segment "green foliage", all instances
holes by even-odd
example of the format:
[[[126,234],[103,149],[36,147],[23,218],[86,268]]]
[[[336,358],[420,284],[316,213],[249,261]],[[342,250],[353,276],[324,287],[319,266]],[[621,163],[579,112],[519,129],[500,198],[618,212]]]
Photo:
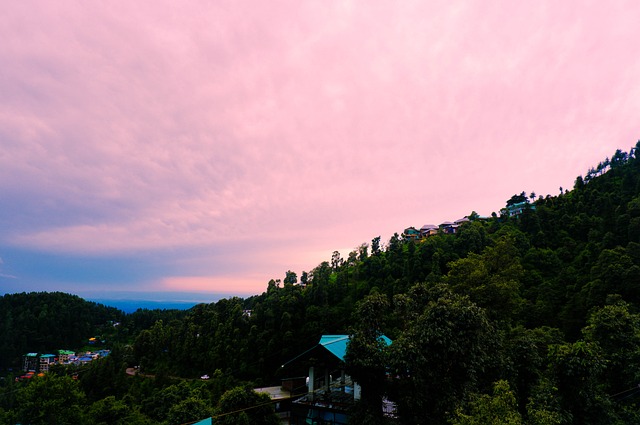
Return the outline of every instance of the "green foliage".
[[[352,378],[362,386],[362,396],[360,405],[356,411],[361,421],[366,419],[367,423],[382,423],[382,398],[385,392],[385,377],[389,361],[387,344],[382,340],[384,324],[382,320],[386,316],[390,306],[386,297],[381,294],[373,294],[358,303],[353,317],[355,325],[352,331],[350,340],[345,357],[346,371]]]
[[[214,419],[215,424],[233,425],[238,424],[265,425],[279,425],[279,418],[275,415],[273,405],[268,395],[264,394],[259,394],[247,387],[240,386],[229,390],[221,397],[215,410]]]
[[[172,407],[193,396],[197,396],[187,382],[182,381],[176,384],[172,384],[166,387],[152,393],[151,396],[144,399],[141,404],[141,411],[146,415],[154,420],[161,421],[168,417],[169,412]]]
[[[507,320],[518,315],[525,303],[520,293],[523,270],[519,260],[518,252],[513,239],[506,237],[498,240],[494,246],[488,247],[480,255],[472,253],[466,258],[458,260],[450,264],[450,270],[446,281],[455,291],[468,296],[478,305],[486,309],[494,319]]]
[[[507,381],[502,380],[494,383],[493,393],[491,396],[486,394],[478,395],[474,395],[468,405],[468,414],[463,413],[462,409],[457,409],[456,416],[451,422],[452,425],[519,425],[523,424],[522,417],[518,411],[514,394],[511,390]]]
[[[587,424],[607,424],[612,422],[612,407],[610,399],[605,391],[605,387],[602,383],[602,375],[605,371],[607,362],[597,344],[583,341],[579,341],[571,344],[550,345],[551,373],[557,384],[562,408],[571,413],[574,423]]]
[[[597,343],[606,362],[606,371],[603,378],[612,392],[617,393],[637,385],[640,379],[640,315],[630,313],[630,304],[620,301],[615,301],[615,304],[605,306],[594,311],[589,318],[587,327],[582,330],[586,341]]]
[[[117,400],[114,396],[109,396],[96,402],[91,405],[88,412],[89,422],[96,425],[127,425],[135,423],[143,423],[147,422],[144,417],[121,400]]]
[[[165,423],[168,425],[178,425],[196,421],[212,416],[212,409],[206,401],[196,397],[192,396],[182,400],[175,404],[169,409]]]
[[[426,412],[435,424],[443,422],[453,409],[470,394],[478,388],[479,380],[495,361],[493,347],[495,347],[498,336],[483,310],[474,304],[466,297],[452,293],[445,285],[439,285],[431,288],[420,286],[413,288],[410,299],[415,303],[412,309],[418,313],[409,319],[406,328],[391,345],[391,368],[393,375],[397,376],[393,398],[398,403],[398,412],[404,424],[422,423],[422,417]]]
[[[558,389],[552,385],[551,381],[547,379],[543,379],[537,383],[532,392],[526,408],[527,418],[527,423],[531,425],[558,425],[571,423],[571,414],[561,408],[558,395]]]
[[[86,399],[84,394],[80,389],[77,382],[66,376],[61,377],[52,375],[35,378],[24,387],[19,390],[17,397],[16,415],[22,423],[38,425],[60,424],[58,425],[85,423],[86,411]]]

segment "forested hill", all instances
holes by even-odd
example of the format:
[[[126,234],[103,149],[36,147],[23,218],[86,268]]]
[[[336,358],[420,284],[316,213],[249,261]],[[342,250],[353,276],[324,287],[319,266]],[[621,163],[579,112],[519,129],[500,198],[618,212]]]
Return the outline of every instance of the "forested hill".
[[[559,196],[534,196],[514,195],[506,203],[526,202],[522,213],[512,217],[505,207],[500,214],[485,220],[475,214],[452,235],[440,234],[414,241],[396,234],[385,244],[378,237],[345,255],[335,252],[332,258],[307,273],[286,272],[284,279],[271,280],[264,294],[246,299],[228,299],[215,304],[195,306],[180,323],[159,323],[139,336],[135,349],[147,368],[157,367],[192,375],[214,368],[231,371],[237,376],[268,381],[281,372],[279,366],[296,354],[314,344],[322,333],[345,333],[358,326],[353,314],[356,304],[371,294],[380,294],[390,306],[382,331],[393,339],[402,337],[408,323],[398,310],[402,294],[416,298],[416,284],[423,290],[444,284],[454,296],[465,296],[484,313],[494,326],[507,334],[515,330],[557,329],[543,333],[549,341],[572,343],[584,338],[583,329],[605,305],[623,309],[626,314],[636,314],[640,299],[640,160],[635,147],[628,153],[620,151],[576,179],[573,190],[562,189]],[[416,223],[398,223],[404,227]]]
[[[159,319],[169,320],[181,318],[187,313],[177,310],[158,311],[141,309],[131,314],[126,314],[118,309],[82,299],[76,295],[59,292],[32,292],[0,295],[0,369],[18,366],[23,355],[28,352],[43,353],[56,353],[61,349],[77,350],[86,345],[90,337],[97,337],[109,344],[128,341],[142,330],[150,327]]]
[[[0,298],[0,367],[12,366],[27,352],[51,352],[63,349],[80,347],[104,328],[109,321],[116,322],[122,320],[123,314],[116,309],[84,300],[78,296],[57,292],[36,292],[28,293],[6,294]]]
[[[422,424],[427,411],[430,423],[483,424],[497,409],[514,423],[541,424],[640,423],[636,396],[640,375],[640,142],[628,153],[619,150],[576,180],[572,190],[561,189],[558,196],[512,195],[498,214],[483,219],[473,212],[454,234],[440,233],[415,240],[396,234],[386,243],[378,237],[346,254],[337,253],[307,273],[286,272],[283,279],[270,280],[264,293],[247,299],[234,298],[197,306],[178,316],[149,311],[128,327],[132,345],[120,366],[136,364],[149,373],[194,377],[205,373],[229,380],[249,380],[255,385],[277,384],[282,376],[294,376],[295,371],[280,368],[291,358],[316,344],[321,334],[351,333],[353,339],[347,354],[347,369],[363,386],[364,413],[375,415],[375,401],[384,394],[397,403],[401,423]],[[395,342],[388,348],[380,347],[376,339],[382,332]],[[398,223],[401,228],[424,223]],[[127,388],[119,388],[119,395],[127,394]],[[83,384],[91,387],[88,376]]]

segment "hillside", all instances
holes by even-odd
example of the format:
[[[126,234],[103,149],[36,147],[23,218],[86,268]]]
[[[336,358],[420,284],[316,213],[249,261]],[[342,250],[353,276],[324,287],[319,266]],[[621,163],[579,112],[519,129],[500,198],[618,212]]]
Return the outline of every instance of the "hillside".
[[[125,315],[117,309],[84,300],[78,296],[57,292],[29,293],[6,294],[0,298],[0,368],[17,365],[22,355],[28,352],[47,352],[61,349],[81,347],[87,343],[88,338],[108,332],[112,333],[113,322],[120,322]]]
[[[574,187],[555,196],[512,195],[498,214],[485,219],[473,213],[451,233],[441,231],[424,237],[397,233],[385,244],[377,237],[344,256],[339,252],[307,273],[287,272],[283,279],[270,280],[264,293],[245,299],[235,298],[196,306],[184,313],[138,312],[136,318],[98,306],[93,310],[71,312],[58,324],[95,318],[91,325],[118,319],[126,324],[113,341],[132,344],[117,350],[104,368],[116,374],[126,366],[139,365],[146,373],[194,378],[206,373],[213,377],[206,392],[185,387],[171,401],[175,406],[190,398],[215,406],[224,392],[244,380],[256,385],[276,384],[290,372],[280,366],[315,344],[322,334],[352,334],[352,342],[347,353],[347,367],[352,376],[365,384],[360,423],[385,422],[375,412],[383,394],[396,402],[400,424],[434,423],[483,424],[493,415],[512,418],[512,423],[543,424],[640,423],[637,401],[640,359],[640,149],[640,142],[628,153],[620,151],[577,178]],[[116,386],[104,384],[109,375],[97,365],[79,380],[92,404],[112,395],[152,423],[161,420],[159,399],[161,391],[178,391],[175,383],[166,382],[154,390],[126,380]],[[2,350],[14,356],[26,347],[20,335],[33,324],[52,340],[38,342],[41,346],[70,344],[85,335],[81,326],[71,334],[56,334],[50,321],[37,319],[49,310],[22,307],[19,314],[7,295],[0,300]],[[375,343],[382,333],[395,342],[387,349]]]

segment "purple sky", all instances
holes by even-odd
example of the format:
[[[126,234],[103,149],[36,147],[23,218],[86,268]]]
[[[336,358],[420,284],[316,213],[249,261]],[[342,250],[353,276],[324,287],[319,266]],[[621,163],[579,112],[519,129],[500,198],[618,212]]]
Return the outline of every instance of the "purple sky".
[[[379,235],[385,240],[405,227],[458,219],[474,210],[483,215],[499,210],[513,193],[558,194],[558,187],[571,188],[575,178],[619,148],[629,150],[640,137],[640,2],[461,2],[429,1],[197,1],[183,2],[137,1],[81,2],[61,0],[53,2],[17,1],[5,7],[0,19],[0,292],[60,290],[85,296],[164,292],[252,294],[262,292],[270,278],[283,278],[286,271],[308,271],[339,250],[345,258],[349,251]]]

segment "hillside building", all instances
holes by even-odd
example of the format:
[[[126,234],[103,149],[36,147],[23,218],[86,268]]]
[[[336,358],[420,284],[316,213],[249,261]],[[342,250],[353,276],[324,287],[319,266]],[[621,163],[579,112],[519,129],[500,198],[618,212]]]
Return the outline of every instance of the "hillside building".
[[[295,425],[315,423],[332,425],[347,424],[349,419],[349,410],[360,397],[361,389],[358,383],[353,381],[344,371],[344,359],[349,339],[349,335],[323,335],[318,344],[286,363],[283,367],[292,371],[305,371],[305,383],[303,395],[293,400],[290,407],[289,423]],[[391,344],[391,340],[385,336],[381,337],[386,345]],[[295,388],[300,391],[300,385]],[[292,388],[294,395],[296,390]],[[385,406],[391,406],[387,402]]]

